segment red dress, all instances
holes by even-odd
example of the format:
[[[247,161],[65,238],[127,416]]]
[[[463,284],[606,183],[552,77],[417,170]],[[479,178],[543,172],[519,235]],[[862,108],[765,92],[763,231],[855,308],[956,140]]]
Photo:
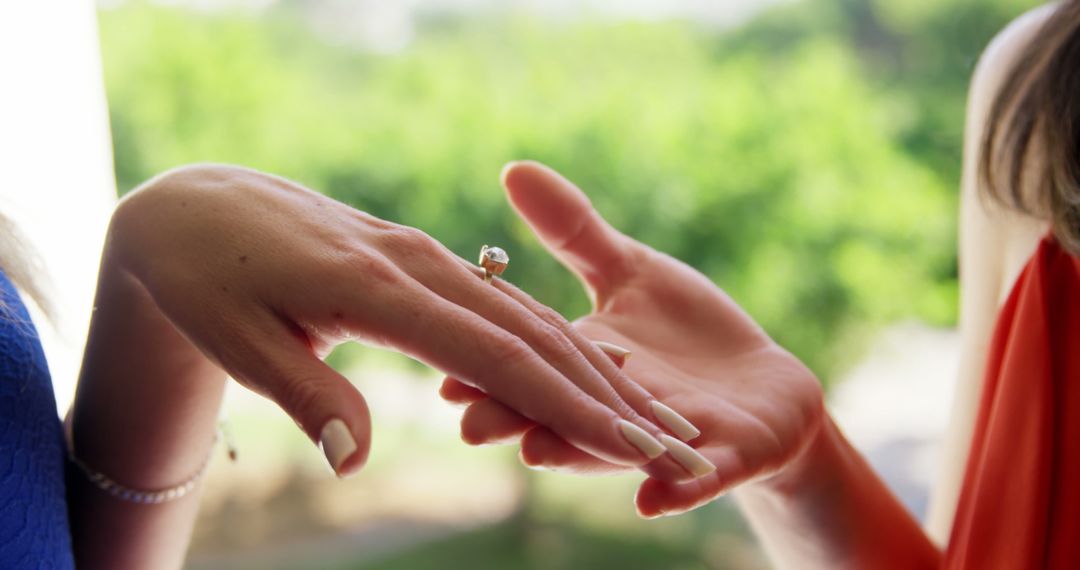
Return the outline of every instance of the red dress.
[[[975,431],[954,526],[945,557],[945,568],[981,569],[1080,568],[1080,260],[1066,253],[1052,236],[1045,237],[1026,266],[1001,311],[995,327]]]

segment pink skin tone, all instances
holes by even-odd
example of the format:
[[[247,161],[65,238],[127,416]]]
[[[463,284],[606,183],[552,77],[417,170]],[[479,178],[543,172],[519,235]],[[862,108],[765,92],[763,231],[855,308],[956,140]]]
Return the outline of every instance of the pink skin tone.
[[[608,353],[632,378],[702,431],[689,442],[717,467],[714,472],[685,483],[649,477],[641,485],[636,497],[637,513],[648,518],[679,513],[704,505],[730,489],[778,568],[938,568],[941,554],[826,414],[818,381],[806,367],[771,339],[727,295],[697,271],[616,231],[596,213],[584,193],[553,171],[535,163],[515,163],[504,170],[503,181],[512,204],[548,249],[580,278],[594,302],[594,311],[574,324],[585,335],[632,351],[629,359]],[[523,417],[484,392],[447,377],[440,392],[446,400],[467,405],[461,424],[464,438],[469,443],[520,442],[522,460],[529,465],[587,474],[627,471],[574,446],[549,429]]]
[[[821,386],[805,366],[772,340],[738,305],[696,270],[616,231],[595,212],[585,194],[553,171],[535,163],[512,163],[502,176],[511,203],[548,249],[580,278],[594,302],[594,311],[574,324],[588,338],[609,342],[632,351],[623,368],[630,377],[698,427],[702,433],[691,442],[718,470],[691,482],[673,483],[651,478],[642,485],[636,501],[640,514],[647,517],[682,512],[708,502],[734,485],[773,474],[808,446],[824,420]],[[627,470],[582,451],[545,427],[539,427],[481,392],[447,379],[441,392],[446,399],[468,405],[461,423],[466,442],[521,442],[521,457],[529,465],[587,473],[607,473]]]
[[[615,342],[635,351],[627,366],[630,376],[690,419],[704,432],[692,442],[717,464],[717,474],[688,484],[674,484],[650,478],[642,485],[637,498],[639,512],[646,516],[679,512],[707,502],[729,488],[776,568],[940,569],[943,555],[938,545],[947,543],[964,473],[990,339],[1000,305],[1048,227],[1048,221],[983,201],[983,179],[976,172],[989,108],[1024,49],[1058,8],[1053,2],[1024,14],[998,35],[982,55],[973,78],[968,101],[960,223],[961,301],[961,370],[940,476],[929,515],[928,536],[821,408],[820,394],[807,385],[811,376],[769,340],[760,341],[768,350],[742,350],[743,358],[732,357],[732,346],[712,342],[718,337],[763,338],[752,323],[714,285],[684,265],[619,234],[602,221],[579,190],[553,172],[535,164],[516,164],[503,174],[511,201],[549,249],[579,275],[596,300],[594,312],[576,324],[592,338]],[[477,391],[447,379],[442,390],[446,398],[469,405],[461,424],[469,442],[521,440],[524,461],[579,472],[621,470],[582,452]],[[750,460],[727,462],[712,449],[734,449]],[[762,421],[729,431],[715,427],[747,417]],[[697,310],[680,315],[672,310],[689,304]],[[749,359],[761,367],[756,371],[741,366]],[[789,418],[781,414],[784,405],[796,410]]]
[[[128,487],[155,491],[184,482],[209,454],[226,374],[277,403],[324,452],[339,477],[357,472],[368,458],[372,423],[362,394],[321,360],[335,345],[352,340],[402,351],[497,398],[581,448],[614,464],[641,468],[662,481],[684,481],[693,478],[657,441],[664,432],[649,419],[650,394],[632,381],[574,327],[500,279],[485,284],[479,267],[458,257],[420,231],[381,220],[282,179],[237,167],[209,165],[182,168],[160,176],[127,197],[115,211],[103,255],[96,304],[76,397],[68,421],[77,455],[87,464]],[[197,492],[173,503],[146,506],[117,501],[78,478],[73,481],[70,505],[74,545],[80,568],[168,568],[181,566],[196,511]]]
[[[77,455],[85,462],[126,486],[154,491],[189,478],[208,454],[226,374],[276,402],[315,441],[332,432],[334,442],[321,442],[338,475],[354,474],[367,458],[372,433],[363,395],[319,359],[338,343],[353,339],[402,351],[462,381],[447,381],[442,394],[471,404],[461,427],[467,442],[520,441],[526,463],[583,472],[639,468],[649,475],[638,496],[638,511],[645,516],[679,512],[704,503],[738,482],[770,477],[743,503],[764,502],[753,510],[797,536],[859,519],[842,509],[824,523],[814,506],[844,498],[855,509],[880,512],[894,525],[893,506],[824,417],[818,383],[800,363],[772,342],[731,300],[695,271],[614,231],[597,216],[582,193],[549,169],[518,163],[503,174],[513,202],[544,242],[586,282],[599,310],[573,325],[499,278],[484,284],[481,271],[417,230],[380,220],[276,177],[229,166],[188,167],[161,176],[126,198],[114,215],[102,261],[96,305],[75,402],[68,419]],[[197,493],[160,505],[135,505],[113,499],[78,477],[71,482],[69,507],[74,548],[80,568],[180,568],[197,509]],[[687,464],[690,447],[667,453],[647,443],[668,439],[652,404],[657,398],[690,419],[702,433],[690,443],[717,467],[696,480]],[[632,359],[612,358],[587,339],[609,341],[634,351]]]

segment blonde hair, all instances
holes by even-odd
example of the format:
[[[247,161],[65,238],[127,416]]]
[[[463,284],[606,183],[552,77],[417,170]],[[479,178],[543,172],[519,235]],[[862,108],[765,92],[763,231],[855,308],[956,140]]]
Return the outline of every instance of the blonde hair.
[[[11,282],[39,307],[48,319],[52,320],[54,316],[53,307],[49,304],[43,281],[45,273],[42,262],[13,222],[0,213],[0,268]],[[9,309],[0,298],[0,311],[5,312]]]

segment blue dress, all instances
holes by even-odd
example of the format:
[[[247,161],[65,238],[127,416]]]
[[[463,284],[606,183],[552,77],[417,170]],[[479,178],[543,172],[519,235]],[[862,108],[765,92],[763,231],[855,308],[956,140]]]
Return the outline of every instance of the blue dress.
[[[10,281],[0,271],[0,436],[0,570],[38,569],[74,569],[66,500],[65,483],[66,455],[62,429],[45,357],[36,331],[24,306]]]

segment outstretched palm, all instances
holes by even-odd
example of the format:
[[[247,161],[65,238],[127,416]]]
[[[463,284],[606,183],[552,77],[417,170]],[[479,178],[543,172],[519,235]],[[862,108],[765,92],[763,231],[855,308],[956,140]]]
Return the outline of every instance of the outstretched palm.
[[[689,483],[671,484],[654,480],[647,482],[639,499],[639,508],[645,514],[683,511],[713,498],[731,485],[777,470],[802,448],[822,417],[820,384],[802,363],[772,341],[733,301],[700,274],[679,261],[632,241],[627,248],[636,260],[633,272],[610,292],[597,291],[597,299],[606,301],[595,312],[575,323],[587,337],[616,343],[634,352],[624,368],[629,376],[671,407],[683,414],[703,432],[691,443],[718,467],[712,475]]]
[[[695,424],[703,432],[690,443],[717,466],[717,471],[688,483],[671,483],[649,478],[643,485],[637,497],[639,511],[646,516],[685,511],[711,500],[734,485],[775,472],[802,450],[824,417],[820,387],[815,377],[802,363],[770,339],[744,311],[708,279],[685,264],[617,232],[599,217],[581,191],[552,171],[536,163],[516,163],[503,174],[512,203],[550,251],[580,277],[594,299],[594,312],[574,323],[587,337],[620,345],[633,352],[624,368],[630,377]],[[610,466],[558,441],[543,428],[534,428],[522,438],[522,455],[530,463],[581,471],[616,470],[623,467]]]

